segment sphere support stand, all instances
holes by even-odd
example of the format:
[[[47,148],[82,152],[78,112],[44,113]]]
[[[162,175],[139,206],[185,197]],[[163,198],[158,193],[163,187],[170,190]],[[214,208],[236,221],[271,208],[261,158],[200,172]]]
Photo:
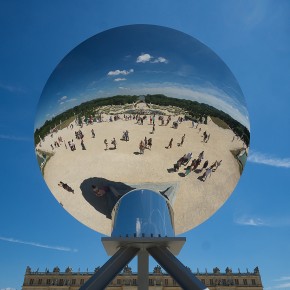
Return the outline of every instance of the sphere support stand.
[[[149,290],[149,267],[148,258],[149,254],[170,274],[173,279],[175,279],[182,289],[199,290],[208,289],[197,277],[175,257],[179,252],[184,244],[186,239],[182,237],[171,237],[167,238],[102,238],[102,242],[108,255],[113,255],[79,290],[104,290],[121,270],[138,254],[138,290]]]
[[[175,237],[173,222],[173,211],[168,200],[158,192],[144,189],[140,190],[133,190],[122,197],[114,207],[112,214],[112,237],[102,237],[102,242],[107,254],[111,257],[79,290],[104,290],[110,283],[135,256],[138,255],[138,290],[149,290],[149,254],[153,257],[183,289],[190,290],[203,290],[207,288],[193,273],[174,256],[178,255],[186,240],[184,237]]]

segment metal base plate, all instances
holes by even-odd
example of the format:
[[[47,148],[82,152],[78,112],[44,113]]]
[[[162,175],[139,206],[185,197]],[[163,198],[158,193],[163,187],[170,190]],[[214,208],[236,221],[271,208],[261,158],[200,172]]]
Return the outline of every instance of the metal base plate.
[[[141,238],[135,237],[137,238],[121,238],[104,237],[101,239],[106,252],[110,256],[114,255],[120,248],[127,247],[135,247],[141,249],[145,249],[153,247],[164,247],[168,249],[174,256],[178,255],[184,244],[187,238],[183,237],[165,237]]]

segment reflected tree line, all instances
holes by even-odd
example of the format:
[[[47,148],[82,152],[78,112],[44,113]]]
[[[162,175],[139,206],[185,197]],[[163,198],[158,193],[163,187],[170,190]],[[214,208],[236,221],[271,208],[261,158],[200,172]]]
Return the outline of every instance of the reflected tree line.
[[[147,104],[152,104],[166,107],[167,106],[173,106],[178,107],[187,112],[185,119],[188,120],[192,120],[198,123],[207,123],[207,116],[210,116],[218,118],[225,122],[233,131],[235,135],[242,139],[247,146],[249,145],[250,137],[250,131],[243,125],[224,112],[206,104],[184,99],[173,98],[160,94],[156,94],[152,95],[141,96],[133,95],[121,95],[105,98],[100,98],[85,102],[62,113],[45,122],[43,126],[35,130],[34,137],[35,144],[39,143],[44,137],[50,133],[52,129],[57,128],[63,122],[70,119],[73,120],[77,118],[85,117],[85,119],[89,118],[92,116],[96,117],[96,109],[103,106],[116,105],[122,106],[135,103],[138,101],[143,101],[144,99]]]

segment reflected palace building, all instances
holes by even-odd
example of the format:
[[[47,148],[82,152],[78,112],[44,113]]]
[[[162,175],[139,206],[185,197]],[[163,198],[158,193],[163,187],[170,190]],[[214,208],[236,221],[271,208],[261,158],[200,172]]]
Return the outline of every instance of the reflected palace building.
[[[22,290],[48,290],[52,289],[56,290],[61,289],[65,290],[68,289],[75,290],[80,288],[94,273],[89,271],[83,272],[79,271],[75,272],[69,267],[62,273],[58,267],[56,267],[51,271],[47,270],[43,272],[36,271],[32,271],[30,267],[27,267],[22,288]],[[233,272],[228,266],[223,273],[217,267],[211,272],[200,272],[198,269],[195,275],[201,281],[211,290],[224,290],[222,289],[231,290],[237,289],[241,290],[245,289],[258,290],[262,290],[263,287],[259,270],[257,266],[252,272],[247,271],[245,272]],[[163,290],[167,289],[174,290],[182,289],[171,276],[167,274],[160,266],[156,266],[151,274],[149,274],[149,290]],[[109,290],[131,290],[137,289],[138,285],[137,272],[132,272],[131,268],[128,266],[123,269],[122,273],[118,274],[106,289]],[[97,267],[94,271],[98,271]]]

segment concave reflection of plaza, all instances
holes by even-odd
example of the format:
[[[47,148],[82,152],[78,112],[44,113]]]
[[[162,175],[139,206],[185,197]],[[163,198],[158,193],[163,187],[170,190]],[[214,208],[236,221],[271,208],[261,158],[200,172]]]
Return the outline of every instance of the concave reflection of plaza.
[[[163,105],[149,102],[143,97],[138,96],[132,100],[118,104],[91,106],[88,112],[79,112],[66,119],[59,120],[57,124],[48,123],[35,132],[36,148],[37,154],[40,158],[45,181],[59,203],[76,218],[94,230],[110,235],[111,226],[111,210],[118,199],[130,190],[137,188],[147,188],[159,192],[169,200],[174,210],[174,223],[176,235],[184,232],[198,225],[212,215],[227,199],[239,180],[247,154],[247,148],[249,137],[247,129],[241,134],[238,129],[224,121],[224,116],[218,116],[214,108],[206,114],[194,113],[187,108],[174,105]],[[50,125],[48,133],[43,133],[48,125]]]

